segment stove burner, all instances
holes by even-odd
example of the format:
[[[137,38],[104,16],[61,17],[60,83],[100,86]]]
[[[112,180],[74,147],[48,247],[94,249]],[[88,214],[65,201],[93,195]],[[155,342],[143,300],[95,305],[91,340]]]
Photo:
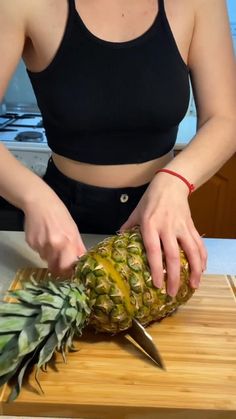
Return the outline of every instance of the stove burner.
[[[24,142],[42,142],[43,140],[43,135],[41,132],[37,131],[23,131],[19,133],[15,136],[15,141]]]

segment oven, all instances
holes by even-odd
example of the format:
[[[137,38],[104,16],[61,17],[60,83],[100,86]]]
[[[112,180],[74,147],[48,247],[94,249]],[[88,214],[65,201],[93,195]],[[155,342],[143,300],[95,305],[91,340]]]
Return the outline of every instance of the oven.
[[[48,160],[51,154],[51,150],[48,147],[44,128],[42,122],[41,113],[7,112],[0,116],[0,141],[11,151],[14,156],[26,166],[38,175],[42,177],[46,170]],[[13,230],[18,231],[23,230],[23,220],[24,222],[23,212],[7,202],[7,201],[0,197],[0,230]]]

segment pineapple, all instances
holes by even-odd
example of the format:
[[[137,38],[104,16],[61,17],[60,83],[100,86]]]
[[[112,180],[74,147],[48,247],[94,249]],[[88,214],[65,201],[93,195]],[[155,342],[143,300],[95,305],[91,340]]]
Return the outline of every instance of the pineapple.
[[[0,303],[0,386],[14,377],[18,380],[10,396],[10,400],[15,399],[19,393],[24,373],[31,364],[36,364],[36,381],[41,367],[44,368],[56,350],[60,350],[64,358],[67,351],[73,350],[73,336],[82,334],[82,330],[89,324],[97,331],[115,334],[129,329],[135,317],[144,327],[154,321],[158,321],[171,313],[180,305],[188,300],[194,292],[189,283],[189,266],[184,253],[180,249],[181,269],[181,284],[176,297],[170,297],[166,291],[166,273],[163,289],[157,289],[153,285],[149,267],[140,231],[136,228],[129,231],[105,239],[80,258],[76,265],[72,279],[53,281],[49,274],[47,280],[39,285],[32,277],[21,289],[9,292],[14,301]]]

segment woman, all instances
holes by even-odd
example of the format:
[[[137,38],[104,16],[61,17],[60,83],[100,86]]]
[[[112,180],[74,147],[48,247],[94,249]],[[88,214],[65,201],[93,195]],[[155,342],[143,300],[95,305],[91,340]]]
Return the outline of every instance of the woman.
[[[225,0],[42,0],[36,3],[29,0],[0,0],[0,56],[5,58],[1,62],[0,96],[1,98],[21,56],[24,60],[41,110],[52,155],[44,181],[24,167],[1,145],[0,164],[0,194],[24,212],[26,242],[48,262],[49,269],[59,273],[69,271],[77,257],[86,251],[79,232],[101,232],[105,234],[140,225],[155,285],[160,288],[163,280],[163,268],[161,260],[161,245],[165,252],[168,275],[168,294],[175,296],[179,286],[179,264],[178,243],[185,250],[191,266],[191,286],[198,287],[201,273],[206,268],[206,250],[191,218],[188,201],[192,183],[196,189],[210,178],[236,150],[235,119],[236,97],[235,64]],[[187,110],[189,95],[189,75],[192,81],[198,116],[198,132],[187,148],[173,159],[173,151],[178,125]]]

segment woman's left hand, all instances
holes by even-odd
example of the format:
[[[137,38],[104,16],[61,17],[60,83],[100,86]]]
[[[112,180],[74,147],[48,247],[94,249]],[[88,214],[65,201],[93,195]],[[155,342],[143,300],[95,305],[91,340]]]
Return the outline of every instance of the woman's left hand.
[[[124,231],[137,225],[139,225],[145,246],[154,284],[157,288],[162,287],[164,274],[163,271],[162,254],[161,247],[165,254],[167,273],[167,291],[170,296],[175,296],[178,292],[180,281],[180,261],[179,246],[183,249],[190,264],[190,285],[196,289],[199,285],[201,274],[206,269],[207,253],[203,242],[193,223],[188,202],[188,189],[184,183],[179,179],[164,173],[159,173],[154,178],[137,206],[131,214],[127,221],[122,225],[120,231]]]

